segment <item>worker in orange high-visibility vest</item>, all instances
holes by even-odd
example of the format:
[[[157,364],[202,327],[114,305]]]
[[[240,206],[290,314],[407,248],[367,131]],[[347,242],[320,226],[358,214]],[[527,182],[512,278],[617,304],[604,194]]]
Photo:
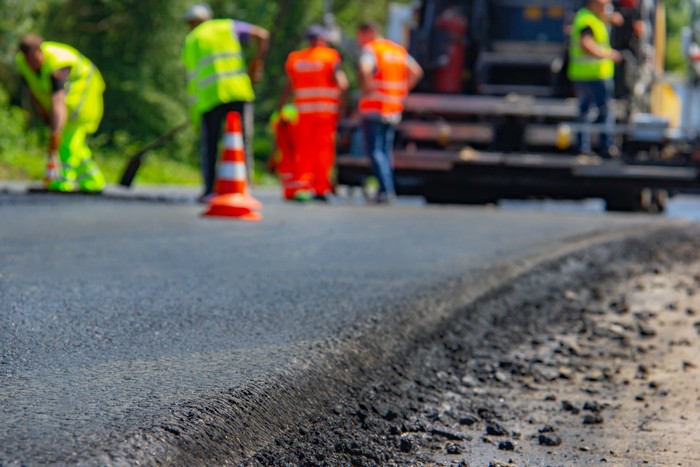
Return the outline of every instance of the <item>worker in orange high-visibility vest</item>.
[[[280,100],[280,108],[286,103],[292,92],[299,117],[296,139],[295,180],[299,186],[294,198],[303,202],[312,198],[321,201],[327,201],[332,189],[331,175],[335,160],[335,137],[337,129],[338,117],[348,86],[348,80],[341,68],[341,58],[339,53],[328,46],[327,32],[322,26],[314,25],[307,30],[308,48],[290,53],[286,63],[286,69],[288,80]]]
[[[419,82],[423,75],[423,70],[402,46],[381,37],[375,24],[371,23],[363,23],[357,30],[357,39],[362,49],[359,67],[359,78],[361,90],[361,98],[359,106],[366,149],[372,162],[374,172],[379,182],[379,191],[375,202],[380,203],[391,203],[395,197],[392,160],[395,127],[401,120],[405,98],[410,90]]]

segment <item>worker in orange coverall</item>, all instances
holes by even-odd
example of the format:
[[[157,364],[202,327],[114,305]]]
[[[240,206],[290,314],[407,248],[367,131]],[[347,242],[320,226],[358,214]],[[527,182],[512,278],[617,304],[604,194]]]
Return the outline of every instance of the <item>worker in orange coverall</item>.
[[[273,113],[270,119],[270,127],[274,134],[275,138],[275,145],[268,161],[268,169],[272,172],[277,172],[279,176],[283,192],[283,198],[287,200],[293,200],[300,187],[298,182],[294,178],[296,174],[296,166],[295,162],[297,139],[297,130],[299,118],[296,107],[292,104],[286,104],[280,110]]]
[[[286,69],[288,80],[280,100],[280,108],[286,103],[292,93],[299,116],[295,163],[296,172],[294,178],[300,185],[293,198],[299,201],[307,201],[313,199],[326,202],[332,191],[331,173],[335,162],[335,138],[340,110],[348,84],[347,77],[341,69],[341,59],[339,53],[328,46],[327,32],[322,26],[314,25],[307,30],[306,38],[310,44],[308,48],[290,53],[286,63]]]

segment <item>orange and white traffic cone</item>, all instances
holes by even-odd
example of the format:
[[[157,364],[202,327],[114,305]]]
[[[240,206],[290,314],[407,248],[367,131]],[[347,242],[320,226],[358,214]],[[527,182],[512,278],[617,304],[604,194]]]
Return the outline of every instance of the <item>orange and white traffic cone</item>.
[[[248,188],[246,163],[240,114],[236,112],[229,112],[226,117],[226,124],[224,138],[224,148],[218,167],[217,179],[215,185],[216,196],[209,202],[209,207],[203,216],[231,217],[249,221],[258,221],[263,218],[257,211],[261,209],[262,204],[250,195]]]
[[[49,185],[53,182],[55,182],[61,179],[61,165],[60,161],[58,157],[55,153],[49,154],[49,156],[45,173],[44,182],[45,188],[49,188]]]

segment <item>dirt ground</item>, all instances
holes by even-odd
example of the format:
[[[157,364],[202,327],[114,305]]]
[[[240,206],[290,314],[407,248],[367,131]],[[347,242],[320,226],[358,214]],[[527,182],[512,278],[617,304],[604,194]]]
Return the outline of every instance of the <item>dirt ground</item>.
[[[458,313],[451,322],[424,343],[416,342],[416,351],[402,361],[388,362],[386,373],[356,388],[348,388],[347,398],[320,409],[317,415],[277,438],[275,445],[250,456],[247,464],[344,465],[427,465],[512,466],[629,465],[689,466],[700,465],[700,253],[700,242],[688,234],[675,238],[655,238],[577,255],[536,271]]]

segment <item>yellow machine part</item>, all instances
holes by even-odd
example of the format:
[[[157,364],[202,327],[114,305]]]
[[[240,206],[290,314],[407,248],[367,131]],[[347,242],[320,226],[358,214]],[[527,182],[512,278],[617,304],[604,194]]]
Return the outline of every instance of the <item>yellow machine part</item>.
[[[674,128],[678,128],[681,122],[682,102],[672,85],[666,82],[658,82],[653,85],[651,92],[651,112],[653,115],[666,118],[669,122],[670,127]]]

